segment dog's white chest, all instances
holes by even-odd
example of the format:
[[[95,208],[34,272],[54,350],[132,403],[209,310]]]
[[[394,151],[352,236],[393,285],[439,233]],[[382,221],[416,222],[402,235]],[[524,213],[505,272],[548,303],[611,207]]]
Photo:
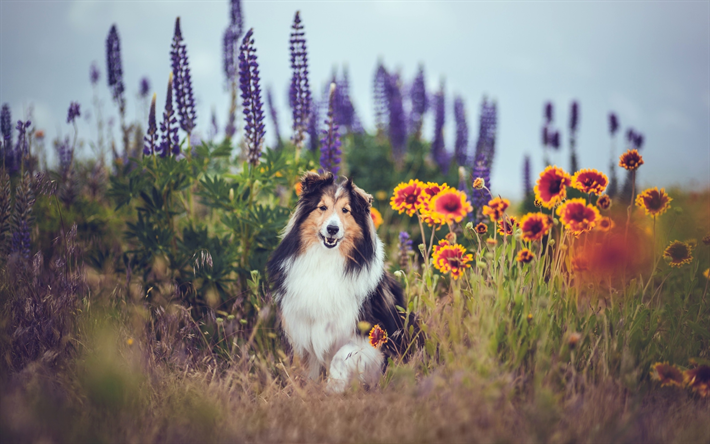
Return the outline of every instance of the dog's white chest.
[[[345,260],[336,250],[326,250],[320,245],[314,245],[306,253],[286,262],[283,267],[286,272],[285,293],[281,298],[281,306],[284,328],[296,353],[303,355],[305,351],[315,356],[319,362],[324,363],[331,358],[335,351],[354,336],[360,309],[366,297],[375,287],[380,276],[374,276],[366,269],[353,275],[345,275]]]

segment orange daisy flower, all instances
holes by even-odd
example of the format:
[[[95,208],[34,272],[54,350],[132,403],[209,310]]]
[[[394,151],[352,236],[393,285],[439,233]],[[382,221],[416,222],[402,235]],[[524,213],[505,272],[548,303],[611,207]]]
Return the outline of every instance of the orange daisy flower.
[[[383,223],[383,219],[381,214],[375,207],[371,208],[371,217],[376,230],[377,230],[382,223]]]
[[[400,183],[394,190],[393,196],[390,201],[391,207],[400,213],[406,212],[408,216],[412,216],[416,211],[420,209],[427,199],[424,193],[424,185],[418,179],[413,179],[406,183]]]
[[[520,263],[528,263],[532,261],[534,259],[535,255],[529,249],[525,248],[518,253],[518,254],[516,258],[516,261]]]
[[[482,222],[475,226],[475,230],[478,234],[482,235],[487,233],[488,229],[488,225]]]
[[[579,256],[576,256],[571,259],[571,263],[572,267],[575,272],[585,271],[589,270],[589,262],[582,256],[577,255]]]
[[[441,239],[438,244],[439,245],[434,245],[433,248],[432,255],[436,254],[438,250],[445,246],[447,246],[451,245],[448,241],[447,239]]]
[[[640,167],[644,162],[642,156],[638,152],[638,150],[634,149],[632,150],[628,150],[620,156],[619,166],[624,168],[630,171],[634,171]]]
[[[454,280],[458,279],[463,273],[466,268],[470,268],[470,263],[473,259],[472,254],[466,254],[465,248],[459,244],[453,245],[448,244],[448,241],[444,246],[440,241],[439,248],[435,248],[434,252],[432,256],[434,266],[441,272],[445,274],[450,273]]]
[[[651,189],[651,188],[644,191],[638,195],[635,202],[637,206],[644,208],[646,214],[652,216],[657,216],[662,214],[670,208],[670,202],[672,200],[665,192],[663,188],[659,191],[657,187]]]
[[[425,197],[429,200],[441,192],[451,188],[445,183],[441,185],[433,182],[427,182],[424,186],[423,184]]]
[[[684,373],[684,381],[691,389],[702,397],[710,397],[710,366],[706,365],[701,365],[693,369],[687,370]]]
[[[572,180],[569,174],[560,168],[553,166],[548,166],[541,174],[534,189],[536,199],[540,200],[542,206],[550,209],[563,200],[566,196],[566,186],[570,186]]]
[[[598,198],[596,203],[597,207],[598,207],[603,210],[606,210],[610,208],[612,203],[611,198],[607,195],[603,195]]]
[[[482,178],[479,177],[475,179],[472,184],[473,188],[479,190],[484,188],[485,186],[485,180]]]
[[[584,169],[575,173],[572,179],[572,187],[573,187],[585,193],[600,195],[606,188],[608,184],[608,179],[605,174],[594,169]]]
[[[298,197],[299,196],[300,196],[302,192],[302,184],[299,180],[294,186],[294,189]]]
[[[540,240],[548,233],[552,226],[552,223],[549,216],[541,213],[529,213],[521,218],[519,225],[522,231],[522,239],[526,241],[536,241]]]
[[[680,387],[683,383],[684,378],[682,373],[675,365],[671,365],[667,362],[663,363],[658,362],[652,365],[651,377],[661,383],[661,387],[668,386],[673,386]]]
[[[596,227],[599,231],[606,232],[612,229],[615,225],[614,221],[609,217],[601,217],[601,218],[597,224]]]
[[[666,258],[670,259],[670,265],[674,267],[680,267],[683,265],[691,262],[693,258],[692,255],[692,247],[686,243],[675,240],[665,250],[663,256]]]
[[[497,197],[489,201],[487,205],[483,206],[482,213],[485,216],[489,216],[492,220],[496,222],[501,219],[503,214],[510,204],[509,200]]]
[[[464,192],[451,188],[447,188],[437,194],[431,198],[426,206],[426,210],[423,211],[424,216],[431,219],[435,224],[442,224],[452,222],[461,222],[466,215],[474,210],[473,209]]]
[[[584,199],[579,198],[569,200],[557,208],[557,213],[565,227],[577,235],[590,230],[597,224],[601,217],[599,211],[594,207],[585,203]]]
[[[505,236],[513,234],[514,228],[517,224],[516,218],[511,216],[507,217],[498,221],[498,233]]]
[[[387,332],[378,325],[376,325],[369,331],[369,342],[371,346],[375,348],[379,348],[388,342]]]

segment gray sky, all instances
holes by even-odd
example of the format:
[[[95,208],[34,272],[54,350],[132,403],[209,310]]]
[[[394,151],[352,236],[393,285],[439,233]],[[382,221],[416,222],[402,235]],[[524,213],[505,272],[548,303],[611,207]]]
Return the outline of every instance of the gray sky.
[[[579,166],[607,171],[609,159],[608,111],[617,112],[623,134],[629,125],[645,135],[644,164],[639,174],[642,186],[709,186],[710,178],[710,2],[557,2],[269,1],[243,1],[245,28],[253,27],[264,87],[272,85],[278,107],[282,137],[290,137],[290,119],[286,96],[289,74],[288,40],[293,14],[300,9],[307,35],[313,89],[320,90],[335,66],[348,63],[354,106],[368,131],[373,128],[372,78],[378,57],[391,69],[400,69],[407,82],[414,77],[418,64],[423,62],[430,90],[445,78],[447,97],[447,149],[454,150],[453,94],[462,94],[466,103],[471,145],[476,141],[479,104],[483,95],[498,100],[499,119],[497,149],[491,182],[493,191],[515,199],[522,195],[522,163],[525,152],[532,156],[534,175],[542,169],[541,129],[543,102],[551,99],[555,105],[555,125],[561,128],[566,146],[570,101],[580,101]],[[80,101],[83,113],[91,109],[92,90],[88,79],[90,62],[97,61],[102,73],[100,93],[104,101],[104,114],[117,115],[105,83],[105,39],[112,23],[117,24],[121,40],[123,66],[130,117],[143,112],[136,98],[140,77],[148,76],[162,109],[169,66],[169,48],[176,16],[180,16],[183,34],[187,44],[198,107],[198,132],[207,133],[212,106],[216,108],[220,127],[224,126],[228,104],[222,71],[221,38],[228,21],[228,0],[204,1],[0,1],[0,102],[11,104],[15,121],[33,104],[35,128],[45,129],[50,139],[60,132],[67,133],[66,112],[70,101]],[[570,165],[566,147],[554,160],[566,169]],[[271,121],[267,118],[267,144],[273,145]],[[91,135],[92,127],[83,122],[82,135]],[[424,135],[432,138],[431,114]]]

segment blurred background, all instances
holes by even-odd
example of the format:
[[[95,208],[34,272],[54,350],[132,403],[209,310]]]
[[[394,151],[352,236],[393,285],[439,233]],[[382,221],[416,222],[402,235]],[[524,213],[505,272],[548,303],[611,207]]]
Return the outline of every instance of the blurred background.
[[[560,134],[563,148],[551,154],[551,161],[569,170],[568,138],[571,102],[578,101],[577,149],[579,166],[608,171],[610,138],[608,114],[612,111],[618,115],[617,155],[624,149],[627,129],[643,134],[644,167],[639,176],[639,185],[707,187],[710,183],[710,4],[697,2],[505,2],[339,2],[247,0],[241,3],[245,29],[253,28],[264,88],[271,87],[283,139],[291,137],[288,86],[290,77],[289,34],[295,11],[300,9],[309,49],[310,83],[318,100],[335,72],[348,71],[352,103],[365,131],[374,132],[373,78],[379,61],[409,84],[423,65],[428,91],[433,94],[443,82],[446,94],[446,150],[453,153],[455,134],[453,95],[463,97],[469,128],[469,155],[475,150],[481,101],[485,97],[498,103],[497,154],[491,177],[492,191],[516,199],[523,198],[523,155],[531,155],[533,177],[544,168],[541,137],[546,101],[554,104],[553,126]],[[88,72],[95,61],[101,73],[98,91],[106,121],[113,119],[114,138],[120,139],[117,112],[106,84],[105,43],[110,26],[116,23],[120,37],[128,119],[147,120],[148,99],[139,99],[141,78],[147,77],[161,109],[170,67],[169,51],[176,16],[180,16],[183,35],[187,46],[197,104],[197,134],[206,138],[214,112],[220,133],[224,133],[230,98],[222,66],[222,38],[229,19],[229,1],[42,1],[0,1],[0,103],[10,103],[14,119],[28,118],[51,139],[71,133],[65,114],[70,101],[82,103],[81,135],[93,138],[92,89]],[[428,112],[424,126],[423,138],[433,139],[433,112]],[[267,117],[267,146],[275,146],[273,121]],[[86,145],[77,154],[81,159],[94,155]]]

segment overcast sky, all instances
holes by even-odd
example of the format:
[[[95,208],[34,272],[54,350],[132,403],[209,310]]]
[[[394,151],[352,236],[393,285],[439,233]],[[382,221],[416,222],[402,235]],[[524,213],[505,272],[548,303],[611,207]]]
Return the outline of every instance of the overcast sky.
[[[476,141],[480,101],[484,95],[497,100],[499,113],[497,151],[491,179],[493,191],[515,199],[522,195],[522,155],[531,154],[534,174],[542,169],[541,131],[543,102],[550,100],[555,104],[555,125],[561,128],[566,143],[571,100],[580,101],[579,157],[580,167],[608,170],[609,157],[608,112],[617,112],[624,133],[629,126],[645,134],[644,165],[640,171],[641,185],[708,187],[710,179],[710,2],[616,2],[316,1],[243,1],[245,28],[253,27],[264,87],[273,87],[284,138],[291,135],[286,93],[289,76],[288,39],[294,12],[299,9],[306,29],[311,67],[311,85],[319,91],[335,67],[349,66],[354,107],[368,131],[373,128],[372,78],[378,58],[390,69],[399,69],[408,82],[423,63],[429,88],[434,90],[444,78],[447,92],[447,149],[453,150],[453,93],[464,96],[472,144]],[[44,129],[50,139],[69,130],[65,114],[71,100],[81,102],[83,114],[91,109],[90,64],[97,61],[102,74],[100,93],[104,101],[104,113],[117,115],[105,83],[105,40],[111,25],[116,23],[120,34],[129,116],[144,112],[136,98],[140,77],[147,76],[158,95],[158,106],[163,107],[167,77],[170,71],[169,48],[176,16],[180,16],[193,74],[194,89],[198,103],[198,132],[207,133],[212,108],[216,109],[220,126],[224,126],[228,104],[222,69],[221,38],[229,19],[229,1],[0,1],[0,102],[10,104],[15,121],[33,107],[34,127]],[[556,157],[559,165],[569,168],[567,148]],[[271,121],[267,119],[267,144],[273,144]],[[432,138],[431,114],[424,135]],[[83,122],[82,135],[91,135],[92,128]]]

